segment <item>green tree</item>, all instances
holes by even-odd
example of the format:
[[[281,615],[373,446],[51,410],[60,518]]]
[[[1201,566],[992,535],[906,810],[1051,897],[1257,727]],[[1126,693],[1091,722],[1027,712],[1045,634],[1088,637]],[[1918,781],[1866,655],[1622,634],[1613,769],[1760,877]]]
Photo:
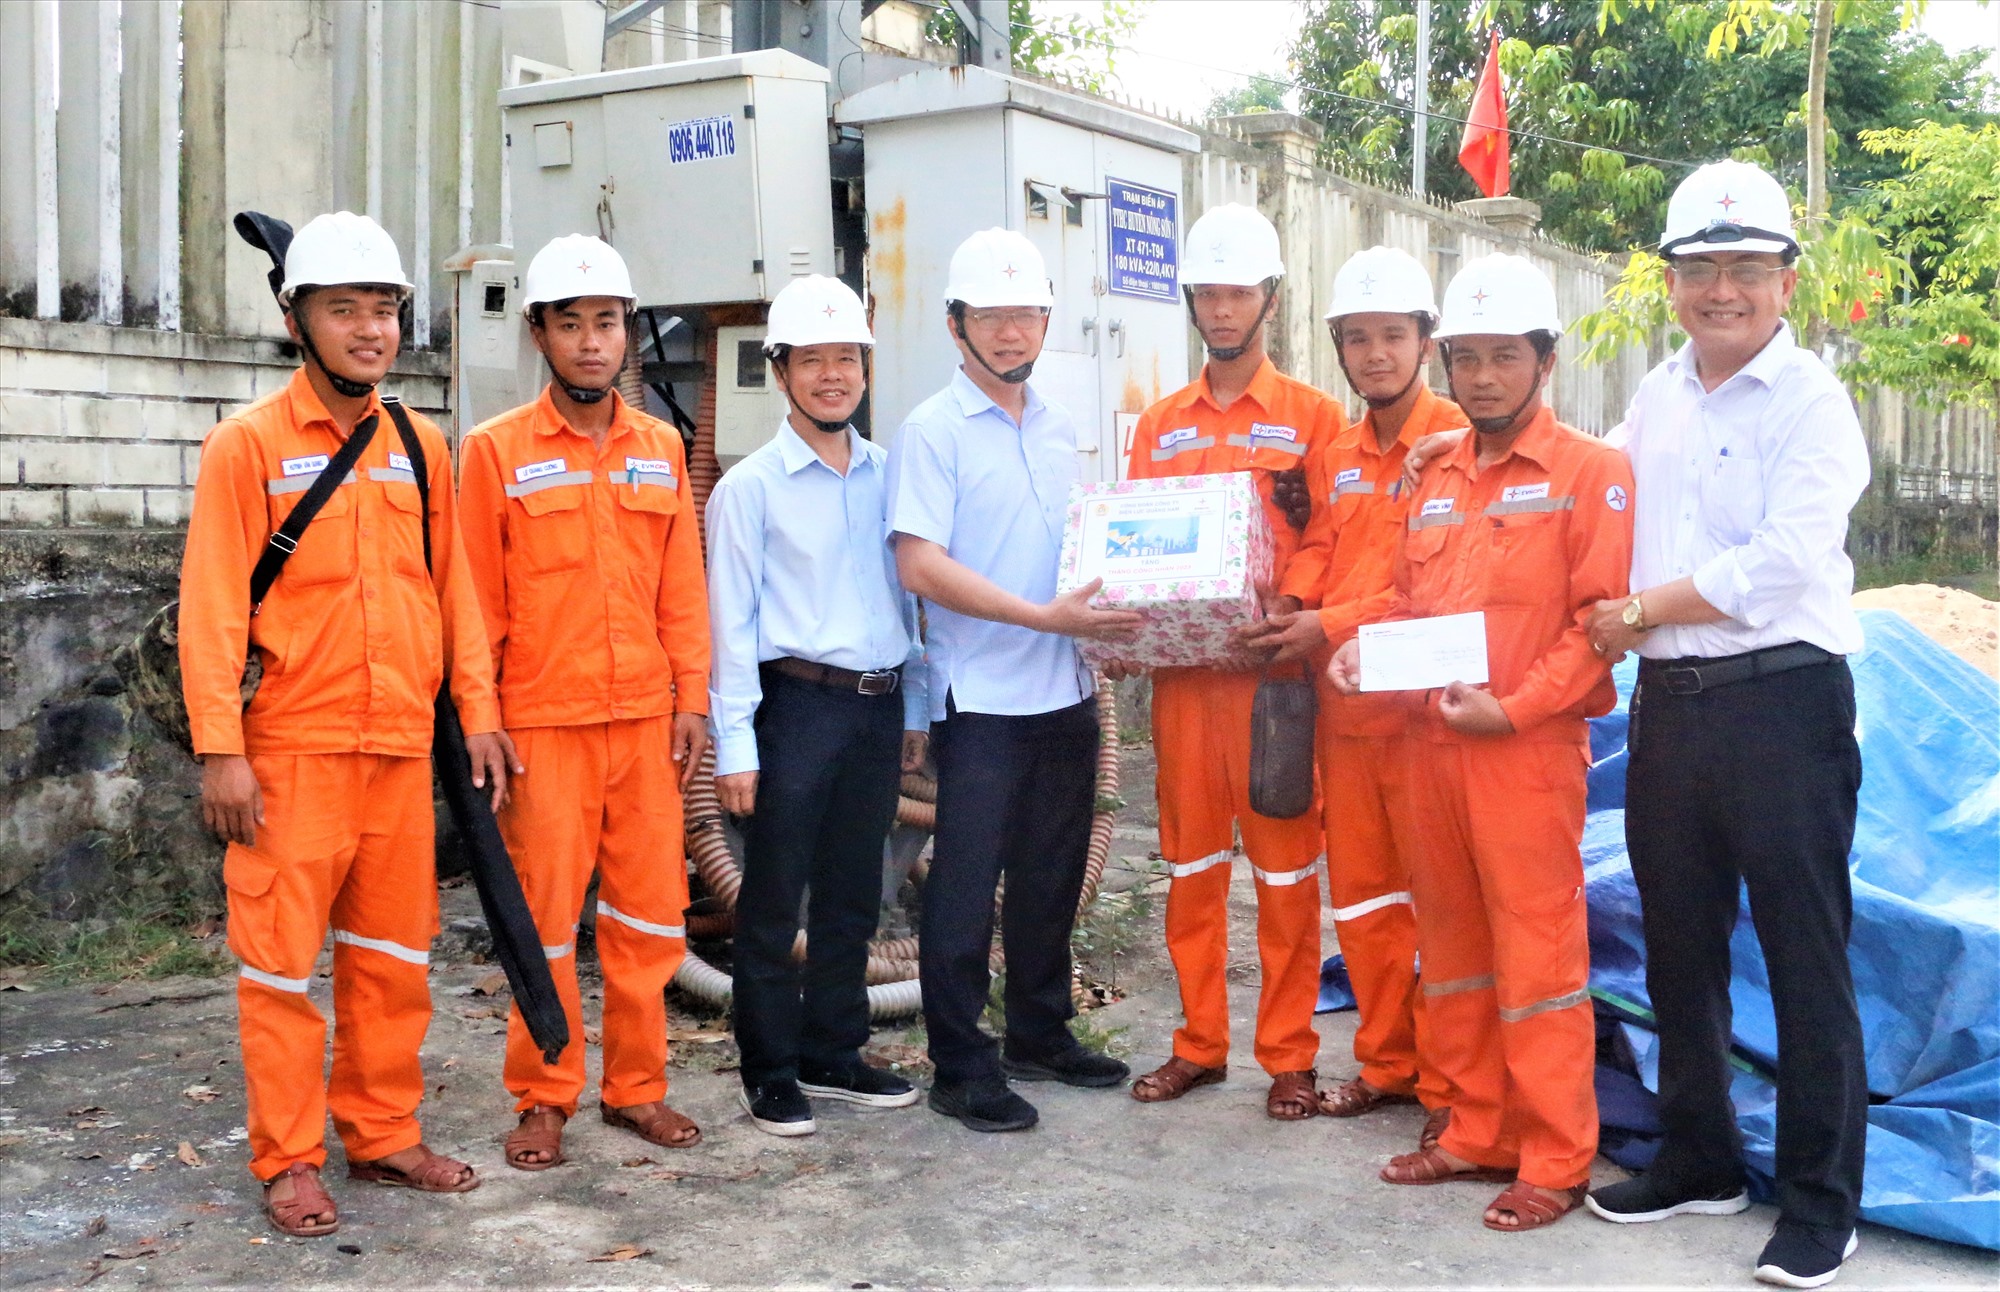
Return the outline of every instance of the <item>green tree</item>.
[[[1513,193],[1541,202],[1545,231],[1587,249],[1613,251],[1656,240],[1672,185],[1696,162],[1729,156],[1758,161],[1795,188],[1805,185],[1811,40],[1798,38],[1801,8],[1762,0],[1601,0],[1597,6],[1563,0],[1439,0],[1433,5],[1431,107],[1429,169],[1433,194],[1455,200],[1479,195],[1455,160],[1463,119],[1485,52],[1487,20],[1500,31],[1512,131]],[[1981,123],[1989,87],[1978,50],[1950,58],[1930,39],[1903,29],[1903,5],[1886,0],[1839,0],[1827,47],[1826,109],[1835,211],[1895,165],[1858,147],[1864,130],[1914,127],[1920,119]],[[1325,161],[1379,182],[1408,183],[1415,34],[1414,0],[1311,0],[1291,61],[1301,88],[1301,109],[1326,125]],[[1725,39],[1709,54],[1717,30],[1734,33],[1734,46]]]
[[[1280,79],[1253,74],[1246,84],[1215,94],[1205,113],[1207,119],[1247,113],[1284,111],[1284,82]]]
[[[1104,93],[1115,79],[1116,49],[1130,37],[1138,24],[1138,11],[1132,0],[1100,0],[1096,17],[1074,12],[1056,13],[1038,9],[1028,0],[1008,0],[1011,58],[1015,70],[1046,79],[1066,81],[1093,93]],[[948,4],[940,4],[926,26],[926,37],[943,45],[963,46],[965,28]]]

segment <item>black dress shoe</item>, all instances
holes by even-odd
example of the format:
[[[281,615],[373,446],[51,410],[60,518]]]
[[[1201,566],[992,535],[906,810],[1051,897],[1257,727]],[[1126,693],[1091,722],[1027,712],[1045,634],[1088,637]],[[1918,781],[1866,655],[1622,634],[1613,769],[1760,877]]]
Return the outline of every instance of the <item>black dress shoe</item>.
[[[899,1108],[916,1104],[921,1094],[910,1082],[898,1075],[857,1062],[841,1067],[821,1067],[807,1062],[800,1065],[799,1087],[808,1097],[834,1099],[874,1108]]]
[[[969,1129],[984,1132],[1002,1132],[1026,1130],[1038,1124],[1038,1113],[1034,1106],[1010,1089],[1004,1077],[994,1074],[962,1083],[936,1083],[929,1093],[929,1105],[933,1111],[956,1118]]]
[[[1009,1078],[1021,1081],[1053,1081],[1076,1087],[1101,1088],[1119,1085],[1131,1074],[1128,1065],[1109,1056],[1091,1051],[1079,1044],[1051,1055],[1002,1057],[1002,1067]]]
[[[773,1135],[792,1137],[814,1134],[816,1126],[810,1106],[797,1080],[779,1079],[739,1090],[739,1101],[757,1128]]]

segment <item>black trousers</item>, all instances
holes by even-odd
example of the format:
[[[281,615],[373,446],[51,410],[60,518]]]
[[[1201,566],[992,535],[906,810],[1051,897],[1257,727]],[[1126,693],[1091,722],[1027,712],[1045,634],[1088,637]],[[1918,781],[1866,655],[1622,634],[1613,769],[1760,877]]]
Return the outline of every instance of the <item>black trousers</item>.
[[[1854,1224],[1860,1198],[1868,1100],[1863,1043],[1847,952],[1852,910],[1848,865],[1861,778],[1852,676],[1838,659],[1686,696],[1670,695],[1643,670],[1634,703],[1626,815],[1627,840],[1643,910],[1648,986],[1660,1034],[1660,1114],[1666,1136],[1654,1170],[1689,1186],[1725,1185],[1742,1179],[1742,1147],[1728,1094],[1731,1024],[1729,940],[1738,915],[1740,886],[1747,883],[1751,915],[1768,970],[1778,1032],[1776,1171],[1780,1212],[1789,1220],[1844,1229]]]
[[[1083,879],[1094,805],[1099,734],[1095,701],[1036,715],[1006,716],[952,711],[934,730],[933,748],[939,775],[935,853],[923,895],[920,966],[929,1049],[940,1083],[959,1083],[999,1072],[997,1045],[979,1025],[991,986],[988,959],[993,930],[996,886],[1006,878],[1000,918],[1006,966],[1004,993],[1007,1053],[1023,1059],[1051,1055],[1076,1044],[1065,1026],[1072,1016],[1070,939]]]
[[[762,673],[763,699],[754,718],[761,767],[754,813],[746,828],[742,887],[737,900],[733,979],[735,1028],[745,1086],[798,1076],[799,1060],[837,1068],[855,1062],[870,1032],[865,977],[868,944],[878,924],[884,841],[897,804],[903,703],[900,695],[866,696],[788,677],[767,668]],[[802,973],[791,954],[808,888],[808,959]]]

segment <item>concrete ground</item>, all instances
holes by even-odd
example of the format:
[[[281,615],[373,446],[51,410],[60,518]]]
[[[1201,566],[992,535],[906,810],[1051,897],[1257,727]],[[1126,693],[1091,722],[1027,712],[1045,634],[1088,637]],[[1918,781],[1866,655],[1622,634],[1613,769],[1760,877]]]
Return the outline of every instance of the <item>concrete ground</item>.
[[[343,1217],[336,1237],[286,1240],[264,1224],[246,1162],[232,978],[0,992],[0,1287],[237,1286],[646,1286],[855,1288],[1377,1286],[1747,1287],[1772,1211],[1619,1228],[1580,1213],[1533,1235],[1492,1234],[1478,1223],[1495,1186],[1388,1187],[1374,1177],[1384,1159],[1413,1145],[1421,1117],[1407,1107],[1348,1122],[1273,1123],[1263,1115],[1264,1077],[1248,1059],[1256,977],[1249,873],[1236,868],[1232,992],[1241,1062],[1228,1082],[1169,1105],[1139,1106],[1123,1092],[1028,1086],[1043,1123],[1029,1134],[975,1135],[921,1107],[886,1113],[822,1105],[817,1136],[785,1141],[757,1133],[737,1108],[733,1045],[703,1020],[677,1012],[673,1101],[706,1129],[694,1150],[662,1150],[600,1124],[587,1101],[567,1136],[568,1164],[537,1175],[507,1169],[498,1143],[513,1121],[499,1079],[505,999],[480,994],[494,973],[447,936],[432,974],[437,1010],[424,1055],[432,1089],[423,1111],[429,1144],[477,1165],[486,1183],[467,1196],[437,1197],[347,1182],[337,1146],[326,1175]],[[1154,907],[1116,972],[1126,998],[1086,1016],[1098,1028],[1114,1028],[1140,1071],[1165,1059],[1178,1008]],[[1995,1287],[2000,1265],[1992,1255],[1867,1226],[1839,1287]],[[1119,888],[1156,886],[1143,810],[1128,809],[1113,878]],[[1321,1016],[1324,1080],[1349,1075],[1354,1014]],[[877,1057],[913,1059],[902,1024],[877,1033]],[[1144,804],[1144,752],[1135,750],[1127,799]],[[446,890],[446,924],[472,909],[469,891]]]

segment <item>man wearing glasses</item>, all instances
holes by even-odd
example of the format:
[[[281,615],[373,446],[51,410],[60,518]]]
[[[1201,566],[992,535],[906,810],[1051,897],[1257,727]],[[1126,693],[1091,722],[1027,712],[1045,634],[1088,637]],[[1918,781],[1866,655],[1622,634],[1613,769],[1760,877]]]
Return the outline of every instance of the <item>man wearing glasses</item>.
[[[947,386],[918,406],[901,427],[889,459],[889,526],[904,587],[927,602],[928,687],[938,779],[938,830],[923,902],[920,971],[929,1050],[937,1071],[929,1106],[979,1132],[1026,1130],[1037,1123],[1037,1109],[1010,1089],[1006,1076],[1088,1087],[1116,1087],[1127,1075],[1126,1064],[1083,1048],[1072,1035],[1070,934],[1080,894],[1094,803],[1098,732],[1093,680],[1070,639],[1127,635],[1144,621],[1139,614],[1090,606],[1101,580],[1059,597],[1054,593],[1070,488],[1079,478],[1071,417],[1026,383],[1045,340],[1053,295],[1041,254],[1019,233],[991,228],[971,235],[954,253],[948,275],[945,323],[963,360]],[[1004,1052],[978,1025],[988,1000],[995,891],[1006,880],[1001,922],[1006,963]]]
[[[1622,431],[1636,481],[1632,596],[1598,603],[1588,626],[1596,650],[1611,660],[1635,649],[1642,657],[1632,705],[1626,832],[1645,923],[1648,987],[1661,1039],[1659,1095],[1666,1142],[1645,1176],[1595,1192],[1589,1208],[1619,1224],[1746,1208],[1742,1146],[1729,1097],[1729,945],[1743,883],[1767,965],[1778,1030],[1777,1180],[1780,1217],[1754,1271],[1760,1280],[1801,1288],[1829,1283],[1854,1249],[1868,1100],[1863,1046],[1846,949],[1851,917],[1848,863],[1861,774],[1852,680],[1844,657],[1862,646],[1844,543],[1849,512],[1869,481],[1868,453],[1849,395],[1818,357],[1798,347],[1783,316],[1798,280],[1789,202],[1777,182],[1755,166],[1728,160],[1699,168],[1672,195],[1662,250],[1674,314],[1689,341],[1642,381]]]

